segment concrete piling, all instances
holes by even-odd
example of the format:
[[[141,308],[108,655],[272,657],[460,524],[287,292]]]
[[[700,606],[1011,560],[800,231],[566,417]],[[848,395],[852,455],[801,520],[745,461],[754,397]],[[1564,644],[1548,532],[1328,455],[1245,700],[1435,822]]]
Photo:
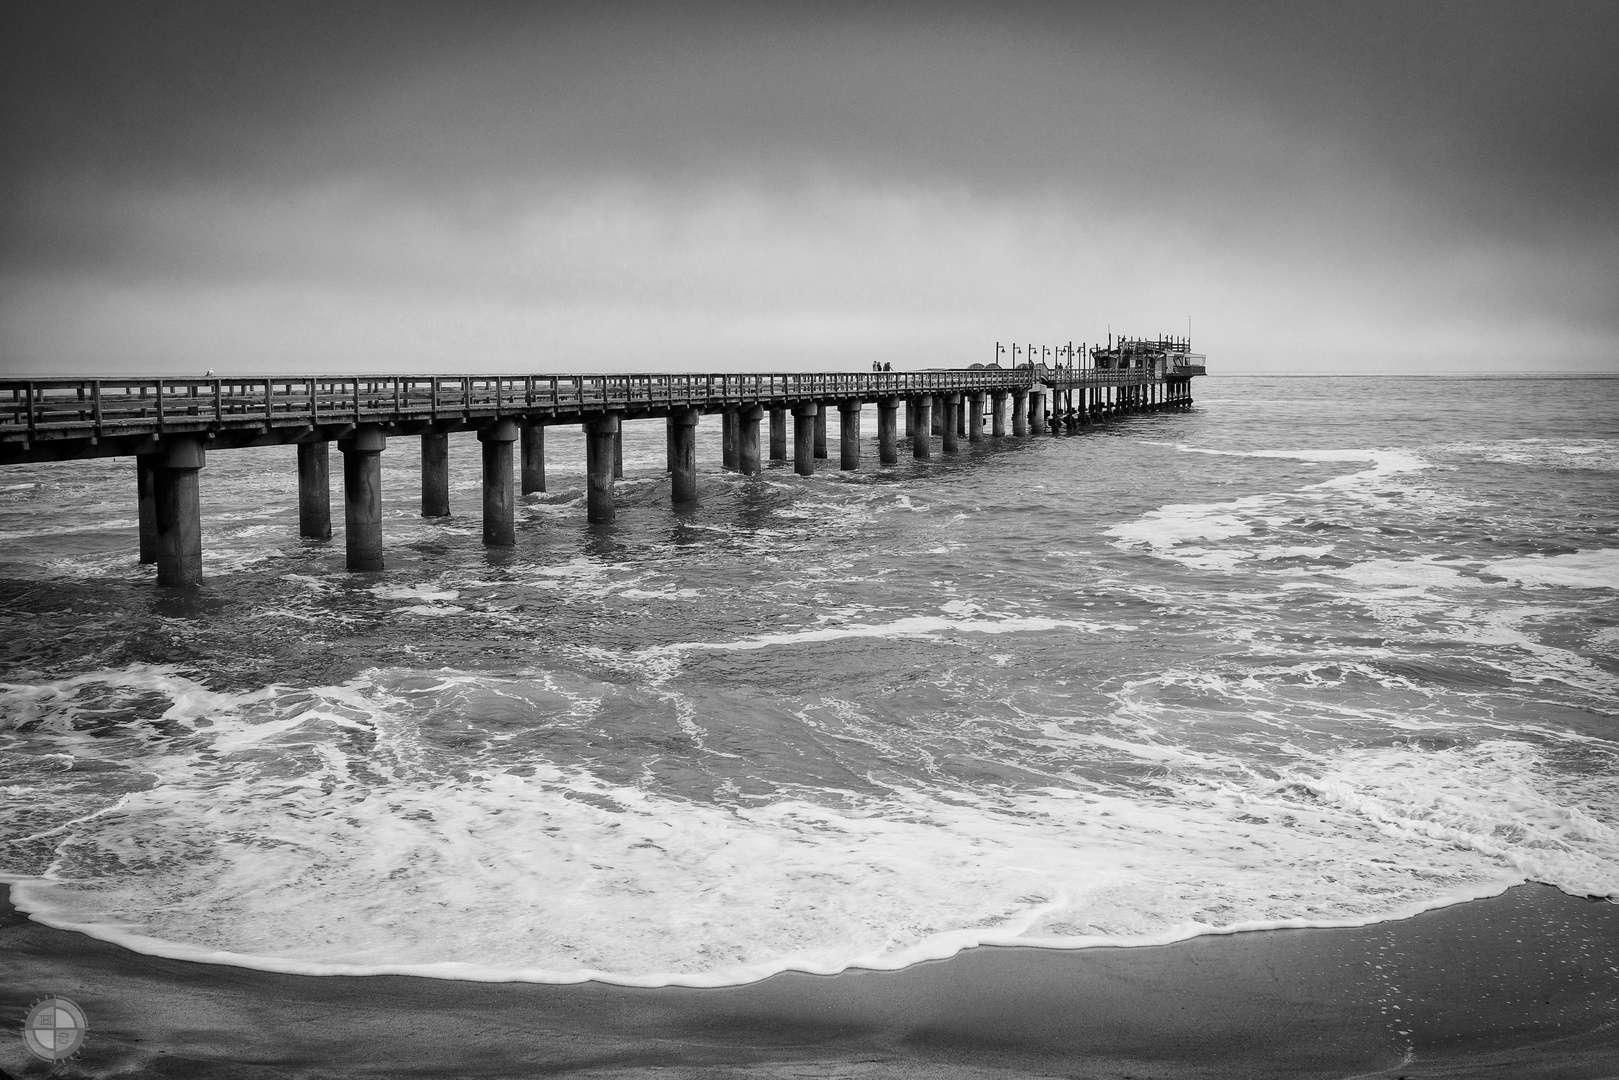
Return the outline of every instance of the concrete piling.
[[[961,407],[961,394],[946,394],[939,397],[943,414],[939,423],[942,441],[942,450],[946,453],[956,453],[959,447],[958,424],[957,414]]]
[[[738,471],[738,412],[733,408],[727,408],[722,413],[722,468],[727,471]]]
[[[330,484],[329,473],[329,444],[323,438],[297,444],[297,459],[299,483],[299,535],[304,538],[325,541],[331,538]]]
[[[623,467],[623,435],[621,418],[613,436],[613,477],[616,481],[624,477]]]
[[[620,414],[608,412],[593,418],[585,424],[587,467],[587,520],[594,525],[614,522],[616,512],[613,493],[615,451],[618,445],[621,426]]]
[[[154,485],[154,518],[157,546],[157,578],[159,586],[192,587],[199,585],[202,579],[202,551],[199,474],[205,463],[205,452],[201,439],[186,437],[172,437],[163,440],[160,467],[151,471]]]
[[[743,407],[737,411],[738,424],[737,443],[737,469],[745,475],[759,475],[762,471],[760,436],[761,420],[763,416],[763,408],[755,404]]]
[[[520,490],[523,495],[546,492],[545,461],[545,425],[537,421],[527,421],[520,424],[520,445],[521,471]]]
[[[380,571],[384,567],[381,514],[381,454],[387,442],[380,426],[367,424],[358,427],[338,445],[344,456],[344,497],[346,565],[352,571]]]
[[[771,408],[769,412],[770,438],[770,461],[787,461],[787,410],[783,408]]]
[[[520,437],[516,420],[504,417],[486,425],[477,432],[482,448],[483,541],[486,546],[507,547],[515,545],[515,481],[513,463],[513,445]]]
[[[421,436],[421,517],[444,517],[451,515],[449,494],[448,434],[441,432],[425,432]]]
[[[814,431],[814,456],[818,459],[824,459],[828,458],[827,441],[827,416],[828,410],[823,402],[819,408],[815,418]]]
[[[912,411],[915,419],[913,439],[913,457],[920,460],[931,459],[932,402],[930,397],[919,397],[912,400]]]
[[[1012,416],[1012,432],[1014,437],[1023,437],[1029,434],[1028,420],[1029,398],[1029,392],[1021,389],[1017,389],[1012,392],[1011,412]]]
[[[803,476],[813,475],[815,454],[814,449],[816,438],[816,421],[819,410],[815,402],[802,402],[793,407],[794,425],[794,464],[796,473]]]
[[[974,392],[965,396],[968,404],[967,421],[967,436],[970,443],[976,443],[984,441],[984,414],[985,394],[981,392]]]
[[[860,463],[860,442],[862,404],[858,399],[839,402],[840,420],[840,468],[845,471],[858,470]]]
[[[669,417],[671,493],[672,502],[676,504],[689,504],[697,501],[697,443],[696,436],[700,415],[696,408],[674,410]]]
[[[897,399],[886,398],[878,400],[879,462],[885,466],[898,463],[898,454],[896,442],[897,414],[899,403]]]
[[[994,391],[990,394],[991,412],[992,437],[999,438],[1006,436],[1006,427],[1005,410],[1007,395],[1004,391]]]
[[[136,457],[139,552],[139,562],[144,565],[156,563],[158,559],[154,471],[162,467],[160,455],[144,454]]]

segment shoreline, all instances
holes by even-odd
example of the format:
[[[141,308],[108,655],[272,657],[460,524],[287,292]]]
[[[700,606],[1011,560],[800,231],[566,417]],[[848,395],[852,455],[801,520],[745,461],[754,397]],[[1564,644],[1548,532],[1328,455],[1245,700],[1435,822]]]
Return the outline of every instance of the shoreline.
[[[89,1015],[90,1035],[79,1059],[55,1070],[57,1078],[126,1075],[240,1077],[794,1076],[1089,1077],[1462,1077],[1489,1071],[1516,1077],[1610,1077],[1619,1073],[1619,904],[1573,897],[1548,886],[1523,884],[1495,896],[1362,927],[1264,930],[1201,936],[1165,945],[1067,950],[988,945],[895,971],[853,970],[829,977],[788,972],[746,985],[710,988],[474,982],[399,975],[313,976],[159,958],[29,920],[0,892],[0,1012],[19,1021],[31,1002],[52,992],[72,997]],[[0,1074],[21,1079],[49,1072],[12,1033],[0,1038]]]

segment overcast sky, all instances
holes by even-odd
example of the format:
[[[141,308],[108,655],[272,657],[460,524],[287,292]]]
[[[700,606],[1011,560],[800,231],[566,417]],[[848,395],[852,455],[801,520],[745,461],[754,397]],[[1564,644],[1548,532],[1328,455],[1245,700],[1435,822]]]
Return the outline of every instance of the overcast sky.
[[[1187,331],[1216,371],[1619,370],[1619,3],[927,4],[140,3],[7,5],[0,32],[4,157],[0,167],[0,373],[766,369],[952,366],[993,359],[996,340],[1047,343]]]

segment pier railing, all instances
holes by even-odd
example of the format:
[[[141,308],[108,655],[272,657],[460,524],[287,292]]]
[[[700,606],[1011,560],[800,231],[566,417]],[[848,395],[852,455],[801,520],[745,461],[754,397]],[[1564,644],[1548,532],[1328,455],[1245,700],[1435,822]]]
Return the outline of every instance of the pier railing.
[[[862,398],[899,397],[930,393],[1027,389],[1032,377],[1026,369],[959,370],[923,372],[762,374],[758,373],[423,376],[380,375],[242,378],[131,378],[0,380],[0,435],[36,437],[73,433],[97,434],[219,426],[358,423],[385,420],[433,420],[541,413]]]
[[[1028,390],[1037,383],[1065,388],[1138,384],[1164,377],[1145,370],[1037,367],[987,368],[901,372],[488,375],[394,375],[173,378],[148,377],[0,379],[0,441],[157,435],[204,430],[483,420],[518,415],[565,417],[608,410],[647,414],[680,407],[722,408],[736,404],[786,405],[803,401],[866,400],[945,393]]]

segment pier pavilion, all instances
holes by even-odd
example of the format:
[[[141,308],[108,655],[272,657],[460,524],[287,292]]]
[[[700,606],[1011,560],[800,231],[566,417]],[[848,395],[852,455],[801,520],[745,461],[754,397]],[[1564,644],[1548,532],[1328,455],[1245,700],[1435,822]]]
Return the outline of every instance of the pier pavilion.
[[[155,563],[160,586],[195,586],[202,578],[200,479],[209,453],[251,446],[288,445],[297,448],[300,535],[322,541],[332,537],[328,448],[335,442],[343,458],[342,508],[348,569],[372,572],[383,568],[381,457],[393,439],[419,439],[423,516],[449,514],[448,434],[475,429],[482,448],[483,540],[492,547],[514,544],[516,495],[545,491],[545,428],[580,423],[586,432],[587,520],[599,524],[614,520],[614,481],[621,476],[622,424],[664,419],[672,503],[697,500],[696,428],[704,415],[721,414],[723,468],[748,475],[762,471],[767,417],[769,459],[787,461],[789,415],[794,470],[807,477],[827,454],[828,414],[837,411],[840,468],[859,469],[862,409],[876,404],[880,464],[898,463],[902,444],[897,412],[905,406],[904,435],[916,459],[957,452],[960,442],[1062,432],[1122,414],[1190,406],[1194,367],[1107,370],[1035,366],[908,372],[777,374],[409,375],[187,378],[49,378],[0,380],[0,465],[117,456],[134,457],[141,562]]]

